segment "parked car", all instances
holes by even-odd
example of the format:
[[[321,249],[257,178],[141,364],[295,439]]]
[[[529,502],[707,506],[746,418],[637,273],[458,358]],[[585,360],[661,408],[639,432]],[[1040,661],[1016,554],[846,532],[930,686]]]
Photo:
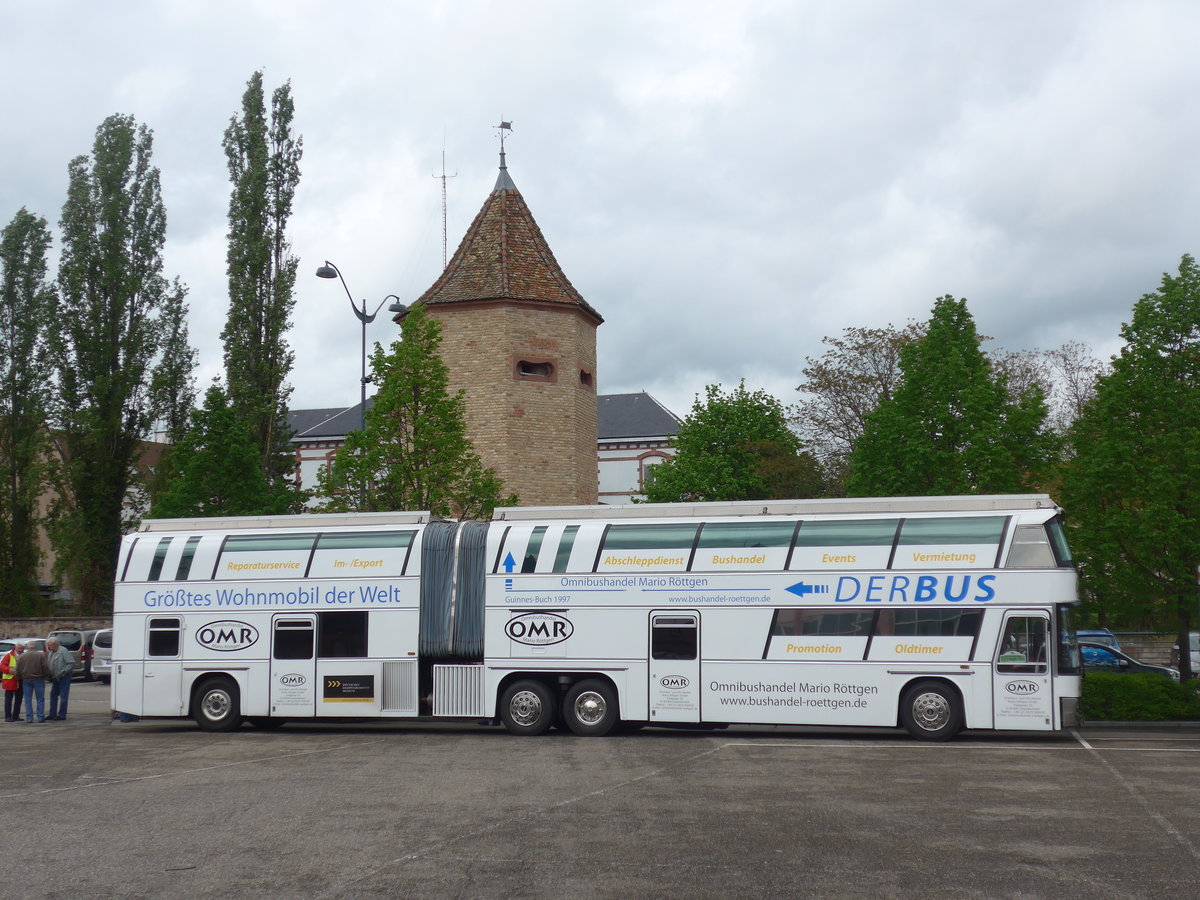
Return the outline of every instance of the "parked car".
[[[1190,632],[1189,637],[1189,644],[1191,663],[1191,671],[1193,676],[1200,676],[1200,632]],[[1171,662],[1173,666],[1180,667],[1181,660],[1178,643],[1172,646],[1171,655]]]
[[[41,638],[29,638],[20,637],[12,638],[0,639],[0,654],[6,653],[10,650],[18,643],[24,644],[27,649],[45,649],[45,639]]]
[[[1164,675],[1178,681],[1180,677],[1179,670],[1170,667],[1141,662],[1116,649],[1100,643],[1081,641],[1079,646],[1085,673],[1098,671],[1125,674],[1148,672]]]
[[[1120,650],[1119,642],[1115,635],[1108,629],[1085,629],[1076,631],[1077,640],[1101,644],[1115,649]]]
[[[111,680],[112,660],[112,629],[100,629],[94,636],[92,647],[93,651],[91,663],[91,674],[105,684],[109,684]]]
[[[75,656],[75,661],[74,675],[83,677],[87,681],[93,680],[91,671],[92,641],[98,629],[81,630],[71,629],[60,629],[51,632],[46,639],[56,638],[62,647],[72,652]]]

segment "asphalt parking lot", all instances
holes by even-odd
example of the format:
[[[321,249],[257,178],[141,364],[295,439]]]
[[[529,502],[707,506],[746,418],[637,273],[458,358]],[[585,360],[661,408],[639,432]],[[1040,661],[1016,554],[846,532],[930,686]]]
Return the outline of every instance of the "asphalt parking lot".
[[[206,735],[189,722],[111,721],[107,687],[76,682],[66,723],[4,724],[0,786],[5,818],[4,867],[13,896],[160,897],[563,897],[1194,897],[1200,882],[1200,728],[1126,729],[1095,727],[1064,735],[967,735],[943,746],[917,743],[898,731],[756,728],[697,733],[651,730],[597,740],[558,734],[524,740],[477,725],[290,724],[279,730]]]

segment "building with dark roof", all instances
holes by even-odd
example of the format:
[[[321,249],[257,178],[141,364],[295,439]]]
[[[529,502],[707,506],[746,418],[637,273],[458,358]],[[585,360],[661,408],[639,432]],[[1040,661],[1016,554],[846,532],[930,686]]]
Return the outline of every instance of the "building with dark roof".
[[[593,448],[592,477],[598,486],[599,502],[607,504],[628,503],[639,494],[649,467],[673,455],[669,442],[677,430],[679,419],[645,392],[599,396],[598,400],[597,443]],[[289,412],[288,423],[293,433],[292,441],[296,449],[297,470],[302,487],[311,488],[317,484],[317,471],[329,462],[349,431],[359,428],[360,412],[357,405],[343,409],[294,410]]]
[[[498,180],[439,278],[417,300],[442,326],[442,357],[449,369],[450,391],[465,390],[467,432],[483,462],[504,480],[504,493],[515,492],[523,505],[591,504],[597,502],[596,457],[597,435],[596,329],[604,320],[568,280],[507,170],[502,147]]]

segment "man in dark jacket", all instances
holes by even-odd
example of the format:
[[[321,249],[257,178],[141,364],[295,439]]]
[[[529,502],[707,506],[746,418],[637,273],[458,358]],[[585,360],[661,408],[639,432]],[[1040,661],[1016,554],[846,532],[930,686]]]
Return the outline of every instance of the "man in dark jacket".
[[[45,651],[28,647],[18,660],[16,674],[22,682],[27,723],[32,723],[34,719],[33,700],[36,696],[36,706],[37,722],[45,723],[45,682],[50,673]]]

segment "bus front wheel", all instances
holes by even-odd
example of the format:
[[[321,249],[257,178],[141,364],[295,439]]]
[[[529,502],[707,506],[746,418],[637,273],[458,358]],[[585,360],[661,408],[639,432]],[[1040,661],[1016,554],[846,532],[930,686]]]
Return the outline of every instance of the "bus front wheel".
[[[900,715],[901,723],[911,736],[919,740],[944,741],[953,737],[963,728],[963,715],[961,702],[956,692],[948,686],[935,682],[919,682],[906,690],[901,701]]]
[[[553,724],[555,716],[555,706],[553,693],[544,683],[533,680],[523,680],[514,683],[506,690],[502,698],[500,710],[500,717],[504,726],[511,734],[529,736],[544,734]]]
[[[201,684],[195,693],[192,709],[192,716],[202,730],[210,732],[223,732],[236,730],[243,723],[239,707],[239,695],[236,685],[227,678],[210,678]]]
[[[571,731],[580,736],[602,736],[608,734],[618,723],[618,706],[616,697],[611,687],[601,680],[585,680],[576,684],[567,692],[563,706],[563,718]]]

